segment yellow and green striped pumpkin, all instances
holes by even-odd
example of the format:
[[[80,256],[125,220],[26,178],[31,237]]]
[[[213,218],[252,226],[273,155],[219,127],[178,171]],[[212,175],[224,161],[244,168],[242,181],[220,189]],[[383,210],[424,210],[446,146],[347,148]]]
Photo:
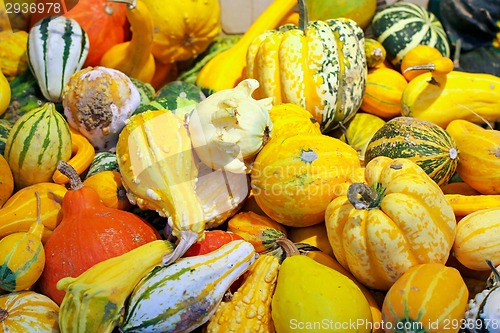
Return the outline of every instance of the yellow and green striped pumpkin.
[[[454,140],[447,131],[433,123],[415,118],[407,117],[397,117],[390,120],[375,133],[366,147],[365,156],[365,163],[366,163],[378,156],[386,156],[392,158],[406,158],[411,160],[421,167],[438,185],[445,185],[455,173],[458,163],[458,149]]]

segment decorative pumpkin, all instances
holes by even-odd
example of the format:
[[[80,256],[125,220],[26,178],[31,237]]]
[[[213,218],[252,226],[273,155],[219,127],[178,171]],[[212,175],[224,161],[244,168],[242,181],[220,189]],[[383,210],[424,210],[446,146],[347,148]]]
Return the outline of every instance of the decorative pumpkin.
[[[336,198],[328,205],[325,215],[328,237],[336,259],[362,283],[371,289],[388,290],[394,282],[411,267],[423,263],[445,263],[452,248],[456,230],[456,222],[453,210],[438,185],[415,163],[407,159],[393,159],[381,155],[368,162],[365,168],[365,182],[350,184],[347,195]]]
[[[462,180],[474,189],[483,194],[497,195],[500,194],[500,175],[498,172],[500,165],[500,130],[486,129],[467,120],[456,119],[449,123],[446,130],[455,141],[460,152],[460,158],[457,168],[457,172]]]
[[[246,73],[248,78],[254,78],[261,84],[254,94],[259,98],[274,97],[273,104],[293,103],[301,106],[311,112],[318,122],[323,133],[331,132],[341,122],[347,121],[356,113],[360,106],[366,83],[367,68],[364,47],[364,32],[353,20],[343,18],[321,21],[308,21],[304,0],[298,0],[300,14],[299,27],[287,25],[275,30],[265,32],[254,39],[248,48]]]
[[[126,191],[122,183],[120,172],[114,171],[103,171],[86,178],[83,182],[84,185],[93,188],[98,194],[103,204],[108,207],[111,208],[123,210],[128,210],[131,206],[131,205],[126,195]]]
[[[58,320],[59,306],[48,297],[40,293],[33,291],[22,291],[18,292],[14,292],[3,295],[0,295],[0,328],[3,332],[16,333],[36,332],[43,333],[58,333],[59,329]]]
[[[7,200],[11,197],[14,191],[14,179],[8,163],[0,153],[0,209],[4,205]]]
[[[71,136],[68,124],[65,119],[56,109],[54,104],[49,102],[28,112],[19,118],[12,128],[9,134],[4,152],[4,156],[8,163],[13,175],[16,189],[18,190],[24,187],[38,183],[51,181],[59,160],[69,160],[71,156]]]
[[[446,34],[441,23],[434,14],[421,5],[410,2],[396,2],[378,11],[374,16],[372,20],[372,25],[374,36],[384,47],[387,53],[387,57],[396,68],[399,68],[402,59],[409,50],[418,45],[423,44],[432,46],[439,50],[443,56],[450,57],[450,46]]]
[[[140,96],[137,88],[125,74],[113,69],[98,66],[98,67],[88,67],[79,71],[72,75],[63,92],[63,101],[64,113],[70,125],[81,133],[90,141],[97,151],[114,151],[119,134],[130,116],[140,104]]]
[[[487,270],[489,267],[484,258],[489,259],[495,265],[500,265],[500,242],[495,235],[500,229],[500,207],[492,208],[479,210],[465,216],[458,222],[455,241],[453,247],[453,254],[461,264],[468,268],[476,270]]]
[[[421,44],[414,47],[406,53],[402,60],[400,70],[407,81],[410,81],[417,76],[428,71],[440,75],[446,75],[454,69],[453,61],[448,57],[442,55],[442,53],[436,48],[425,44]]]
[[[298,105],[290,103],[283,103],[278,105],[274,105],[269,111],[270,120],[273,125],[272,132],[272,137],[279,137],[300,134],[321,134],[320,126],[317,120],[313,117],[309,111]]]
[[[76,277],[93,265],[104,260],[123,254],[139,246],[160,238],[158,232],[142,219],[132,213],[104,206],[95,190],[88,186],[84,186],[76,172],[66,163],[62,161],[57,168],[70,179],[70,188],[65,195],[62,203],[63,219],[45,244],[46,261],[44,270],[39,280],[39,285],[42,292],[60,305],[66,291],[56,289],[57,282],[63,277]]]
[[[0,31],[0,70],[10,82],[16,77],[22,74],[28,67],[27,49],[28,31],[20,30],[15,32],[11,31]]]
[[[455,173],[458,164],[459,156],[459,148],[452,136],[444,129],[433,123],[414,118],[406,117],[397,117],[390,120],[379,129],[372,137],[365,151],[365,164],[377,156],[386,156],[392,158],[406,158],[413,161],[419,166],[440,186],[446,184]]]
[[[89,43],[87,34],[82,26],[76,20],[60,16],[48,16],[39,21],[30,29],[27,46],[28,64],[36,79],[44,97],[51,102],[60,102],[62,97],[63,90],[72,75],[81,69],[87,56],[89,48]]]
[[[355,169],[361,167],[357,152],[347,144],[330,136],[313,134],[305,135],[300,135],[284,137],[279,140],[270,140],[259,153],[253,165],[251,176],[251,187],[256,201],[262,210],[272,219],[287,226],[310,226],[324,221],[325,211],[330,201],[340,194],[342,190],[341,184],[345,182]]]
[[[399,332],[404,326],[404,330],[416,332],[421,331],[432,333],[457,332],[462,324],[469,295],[467,287],[458,270],[440,263],[427,263],[413,266],[396,281],[389,290],[384,298],[382,309],[382,317],[386,327],[385,332],[390,333]]]

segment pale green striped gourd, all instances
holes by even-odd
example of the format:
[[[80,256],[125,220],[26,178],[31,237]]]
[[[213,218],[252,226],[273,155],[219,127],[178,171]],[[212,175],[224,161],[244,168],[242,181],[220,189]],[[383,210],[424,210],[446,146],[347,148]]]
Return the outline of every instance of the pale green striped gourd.
[[[27,53],[29,67],[36,78],[44,97],[48,100],[54,102],[61,102],[62,92],[71,75],[81,69],[88,54],[89,48],[89,40],[87,34],[80,24],[76,20],[60,16],[48,16],[36,23],[30,30],[28,38]]]
[[[398,2],[384,8],[375,14],[372,21],[373,32],[376,39],[382,44],[386,51],[387,57],[395,67],[399,67],[404,56],[407,52],[416,46],[423,44],[434,47],[440,51],[446,57],[450,57],[450,48],[447,35],[441,23],[435,15],[420,5],[408,2]]]
[[[54,103],[48,102],[41,106],[28,112],[19,118],[13,126],[7,139],[4,155],[12,171],[16,188],[19,189],[31,185],[43,182],[51,182],[59,160],[69,160],[72,153],[72,144],[69,126],[65,119],[56,109]]]
[[[126,310],[125,319],[120,328],[123,333],[158,332],[166,333],[173,332],[190,332],[207,322],[212,316],[225,293],[236,279],[246,272],[255,259],[255,250],[251,243],[241,240],[235,240],[208,254],[180,259],[171,265],[163,266],[158,266],[154,269],[138,283],[131,296]]]

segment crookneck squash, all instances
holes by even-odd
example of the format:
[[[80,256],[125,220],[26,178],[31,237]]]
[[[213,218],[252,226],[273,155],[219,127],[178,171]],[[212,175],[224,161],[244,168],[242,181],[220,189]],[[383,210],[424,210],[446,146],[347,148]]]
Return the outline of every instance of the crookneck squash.
[[[441,52],[437,48],[424,44],[420,44],[408,51],[402,59],[400,71],[405,78],[410,81],[417,76],[428,71],[433,73],[442,75],[447,74],[452,71],[454,67],[454,63],[449,57],[443,56]]]

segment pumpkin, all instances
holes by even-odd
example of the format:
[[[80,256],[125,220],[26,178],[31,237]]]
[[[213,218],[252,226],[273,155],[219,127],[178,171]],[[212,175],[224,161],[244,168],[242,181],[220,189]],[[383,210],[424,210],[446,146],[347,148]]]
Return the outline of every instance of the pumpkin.
[[[436,48],[425,44],[421,44],[416,46],[407,52],[402,59],[400,70],[407,81],[411,81],[415,77],[427,71],[431,71],[433,73],[443,75],[447,74],[453,70],[454,66],[453,62],[449,57],[443,56],[441,52]]]
[[[415,332],[422,331],[433,333],[457,332],[463,322],[469,294],[467,287],[458,270],[440,263],[426,263],[412,267],[395,282],[389,290],[384,298],[382,309],[382,318],[386,325],[385,332],[390,333],[398,332],[402,329]]]
[[[354,183],[349,186],[347,194],[334,199],[328,206],[325,215],[328,238],[336,258],[347,269],[362,283],[368,287],[380,290],[388,290],[395,281],[411,267],[423,263],[435,262],[445,264],[453,245],[456,229],[456,222],[453,210],[439,187],[416,163],[404,158],[393,159],[380,155],[369,162],[365,168],[365,181],[361,183]]]
[[[321,134],[320,126],[317,120],[313,117],[309,111],[298,105],[291,103],[281,103],[283,104],[274,105],[269,111],[270,119],[273,125],[272,133],[272,137],[279,137],[300,134]]]
[[[453,247],[453,254],[461,264],[468,268],[476,270],[487,270],[489,267],[484,258],[489,259],[495,265],[500,265],[500,259],[499,252],[500,244],[499,239],[493,235],[500,229],[500,208],[495,207],[493,208],[479,210],[465,216],[458,222],[455,241]]]
[[[0,328],[3,332],[18,333],[32,332],[49,333],[59,332],[58,318],[59,306],[47,296],[34,291],[20,291],[9,293],[4,295],[0,295]]]
[[[347,144],[335,138],[326,135],[306,134],[302,135],[289,136],[276,140],[270,140],[263,148],[257,156],[253,165],[251,176],[251,185],[254,197],[260,208],[272,219],[287,226],[299,226],[303,227],[313,225],[323,221],[326,208],[332,199],[341,193],[342,185],[360,164],[357,152]]]
[[[14,179],[12,173],[8,164],[4,157],[0,153],[0,209],[4,205],[6,201],[10,198],[14,191]]]
[[[500,194],[500,175],[497,171],[500,166],[500,130],[486,129],[478,125],[466,120],[456,119],[449,123],[446,130],[455,141],[460,152],[460,159],[457,168],[457,172],[462,180],[474,189],[483,194],[489,194],[491,195]]]
[[[131,205],[126,195],[126,191],[122,184],[120,173],[116,171],[103,171],[86,178],[83,182],[84,185],[93,188],[98,194],[103,204],[108,207],[123,210],[128,210],[131,206]]]
[[[398,71],[388,68],[375,68],[368,72],[366,80],[366,87],[360,108],[364,112],[372,114],[385,119],[396,117],[401,115],[401,98],[404,90],[408,83],[404,76]]]
[[[61,304],[66,291],[56,289],[57,282],[63,277],[76,277],[95,264],[104,260],[120,255],[149,242],[160,238],[156,230],[142,219],[132,213],[104,206],[95,190],[88,186],[84,186],[75,170],[62,160],[58,165],[58,169],[70,179],[70,188],[64,197],[62,202],[63,218],[48,240],[45,244],[46,259],[45,268],[39,280],[39,285],[42,292],[53,299],[57,304]]]
[[[246,75],[259,81],[260,86],[255,93],[257,98],[272,97],[274,104],[293,103],[301,106],[311,112],[318,122],[323,133],[331,132],[341,122],[349,120],[359,109],[365,88],[367,69],[364,48],[364,32],[353,20],[343,18],[321,21],[308,21],[304,0],[299,0],[300,18],[299,27],[287,25],[275,30],[265,32],[254,39],[248,48]]]

